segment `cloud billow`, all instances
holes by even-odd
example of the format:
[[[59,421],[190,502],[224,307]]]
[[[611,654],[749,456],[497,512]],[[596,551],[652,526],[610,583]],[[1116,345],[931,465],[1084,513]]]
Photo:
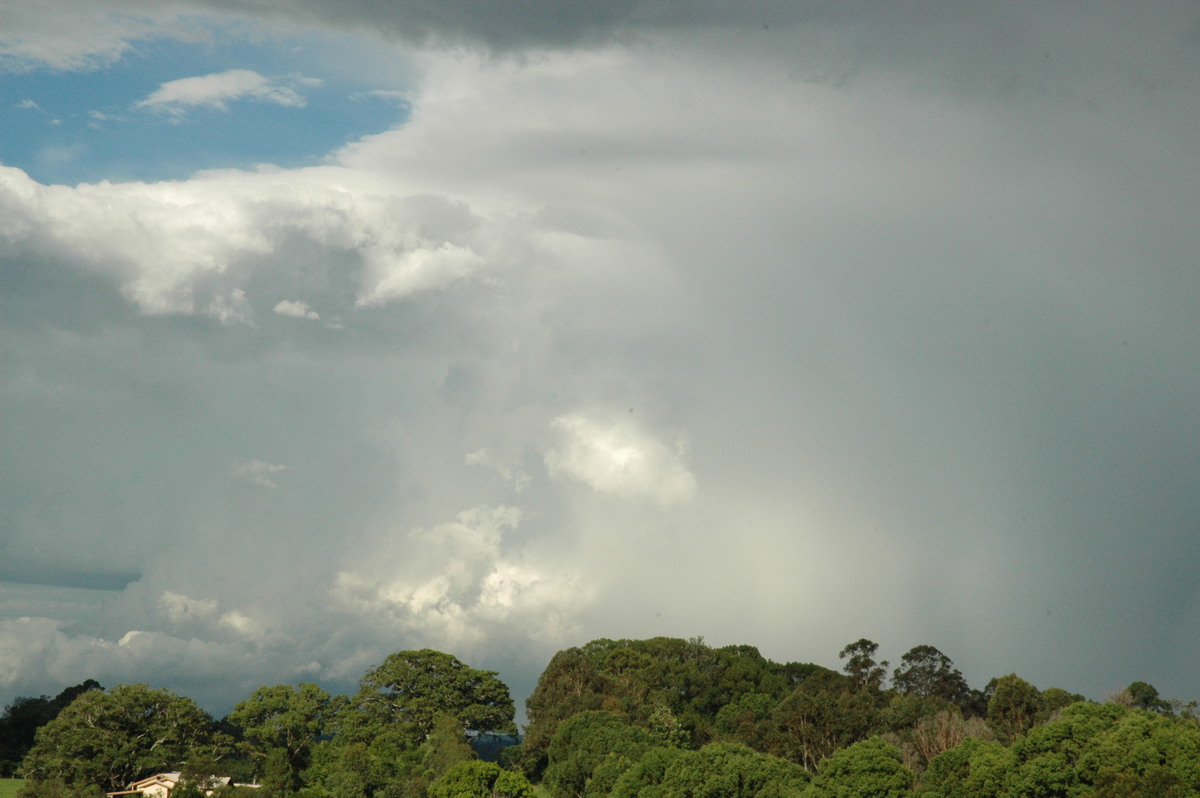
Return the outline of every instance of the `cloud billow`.
[[[697,494],[696,479],[682,462],[681,453],[646,435],[628,422],[605,423],[582,415],[574,414],[556,418],[551,424],[560,437],[560,443],[546,452],[545,461],[550,475],[574,478],[603,493],[632,497],[647,497],[665,505],[689,501]]]

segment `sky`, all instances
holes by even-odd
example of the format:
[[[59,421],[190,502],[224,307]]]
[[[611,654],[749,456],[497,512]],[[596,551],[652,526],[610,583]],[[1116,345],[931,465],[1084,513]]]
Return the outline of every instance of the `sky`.
[[[1200,224],[1200,8],[1190,2],[1020,3],[655,0],[478,2],[37,0],[0,8],[0,704],[93,679],[173,688],[220,716],[261,685],[314,681],[341,693],[394,650],[433,647],[500,674],[520,704],[555,651],[597,638],[702,637],[712,645],[753,644],[771,659],[839,666],[838,650],[866,636],[895,664],[914,645],[937,645],[978,689],[1004,673],[1100,699],[1142,679],[1170,698],[1200,699]]]

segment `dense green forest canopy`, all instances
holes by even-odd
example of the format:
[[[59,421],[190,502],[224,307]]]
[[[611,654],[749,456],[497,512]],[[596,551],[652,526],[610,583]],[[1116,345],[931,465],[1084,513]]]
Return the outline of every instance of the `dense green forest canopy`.
[[[643,640],[598,640],[559,652],[550,660],[526,704],[529,723],[518,738],[511,695],[496,673],[473,668],[449,654],[428,649],[396,652],[364,674],[354,695],[331,695],[316,684],[263,686],[215,721],[188,698],[138,684],[104,688],[90,680],[51,697],[16,699],[0,717],[0,748],[9,769],[27,778],[22,798],[100,796],[154,773],[178,771],[184,775],[172,798],[198,798],[205,790],[270,798],[620,798],[753,798],[1047,796],[1200,796],[1200,728],[1195,705],[1165,699],[1141,680],[1101,704],[1056,687],[1042,690],[1013,673],[973,690],[947,655],[930,645],[915,645],[892,670],[871,640],[859,639],[840,650],[841,672],[813,664],[772,662],[750,645],[711,647],[701,639],[656,638]]]

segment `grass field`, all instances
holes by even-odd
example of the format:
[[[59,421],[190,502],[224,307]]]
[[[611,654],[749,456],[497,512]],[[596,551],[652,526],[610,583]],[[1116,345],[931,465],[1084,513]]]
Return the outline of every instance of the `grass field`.
[[[15,798],[16,794],[24,783],[24,780],[18,779],[0,779],[0,798]]]

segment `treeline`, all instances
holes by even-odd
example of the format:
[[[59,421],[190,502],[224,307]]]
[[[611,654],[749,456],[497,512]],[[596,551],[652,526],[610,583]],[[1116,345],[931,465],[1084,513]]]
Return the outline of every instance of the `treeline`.
[[[1103,705],[1057,687],[1042,691],[1013,673],[991,680],[983,689],[972,689],[950,659],[934,646],[918,645],[903,655],[896,669],[877,659],[878,645],[862,638],[841,650],[842,672],[811,664],[770,662],[751,646],[707,647],[701,640],[656,639],[637,641],[600,640],[556,654],[527,703],[530,720],[519,759],[533,780],[540,779],[554,798],[598,798],[736,796],[823,798],[827,796],[867,796],[951,798],[995,796],[1200,796],[1200,733],[1194,705],[1164,700],[1151,685],[1139,681]]]
[[[20,773],[28,779],[22,798],[96,796],[156,772],[182,770],[185,779],[172,798],[195,798],[216,787],[215,775],[258,785],[252,790],[226,784],[215,791],[272,798],[533,798],[537,784],[552,798],[754,798],[1044,796],[1200,796],[1200,730],[1194,706],[1163,700],[1152,686],[1139,681],[1103,705],[1055,687],[1043,691],[1012,673],[973,690],[949,658],[931,645],[917,646],[902,656],[896,669],[877,658],[878,645],[864,638],[843,648],[841,672],[812,664],[771,662],[750,646],[709,647],[700,639],[655,638],[648,640],[599,640],[555,654],[527,702],[528,725],[518,745],[511,696],[494,672],[471,668],[450,655],[430,650],[398,652],[365,673],[354,696],[331,695],[315,684],[262,687],[216,722],[185,697],[135,684],[104,690],[90,681],[51,699],[17,699],[0,718],[0,751],[22,753]],[[35,704],[46,710],[32,738],[19,722]]]

